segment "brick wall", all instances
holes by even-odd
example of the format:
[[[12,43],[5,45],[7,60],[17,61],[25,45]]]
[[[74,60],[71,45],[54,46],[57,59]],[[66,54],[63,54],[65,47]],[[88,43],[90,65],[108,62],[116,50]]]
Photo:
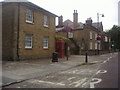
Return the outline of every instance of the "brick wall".
[[[13,52],[13,48],[15,48],[14,43],[15,42],[14,37],[15,32],[14,31],[15,27],[14,26],[14,16],[15,4],[11,3],[12,4],[7,4],[2,6],[2,58],[3,60],[6,59],[4,60],[9,59],[13,59],[14,55]]]
[[[3,58],[6,59],[12,59],[16,60],[17,58],[17,57],[19,54],[19,59],[33,59],[44,58],[51,57],[53,52],[55,51],[55,16],[50,15],[45,13],[46,12],[39,11],[31,7],[23,5],[20,5],[19,10],[20,10],[19,15],[19,26],[18,23],[18,4],[16,3],[12,3],[10,4],[4,5],[3,11],[4,9],[3,16],[3,50]],[[28,34],[32,34],[33,36],[33,48],[31,49],[25,49],[25,35]],[[31,9],[34,13],[34,23],[31,24],[26,22],[26,10],[27,8]],[[47,49],[43,49],[43,37],[44,37],[47,36],[49,37],[49,48]],[[43,24],[43,16],[46,15],[49,17],[49,27],[44,27]],[[18,50],[17,47],[17,43],[18,45]],[[17,51],[18,53],[18,55],[17,56]]]
[[[20,59],[29,59],[33,58],[31,59],[46,58],[51,57],[53,52],[55,51],[55,17],[49,15],[44,13],[45,12],[41,12],[32,8],[21,5],[20,8],[20,25],[19,40],[19,51]],[[31,49],[25,49],[25,35],[28,34],[32,34],[33,36],[33,48]],[[31,9],[33,11],[34,15],[34,22],[33,24],[27,23],[25,22],[26,18],[26,10],[27,8]],[[48,36],[49,38],[49,48],[47,49],[43,49],[43,38],[44,36]],[[49,18],[49,25],[48,27],[44,27],[43,24],[43,19],[44,15],[47,15]]]

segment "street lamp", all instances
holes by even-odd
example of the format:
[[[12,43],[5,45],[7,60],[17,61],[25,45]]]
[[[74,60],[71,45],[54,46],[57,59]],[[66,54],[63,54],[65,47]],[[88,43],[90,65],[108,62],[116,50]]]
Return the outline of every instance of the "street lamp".
[[[99,32],[99,16],[101,15],[101,17],[104,17],[104,14],[102,14],[97,13],[97,24],[98,22],[97,27]]]
[[[99,25],[99,16],[101,15],[101,17],[104,17],[104,14],[102,14],[97,13],[97,23],[98,35],[97,40],[97,44],[98,56],[99,54],[99,49],[101,38],[100,36],[99,36],[101,32],[100,32],[99,28],[100,30]]]

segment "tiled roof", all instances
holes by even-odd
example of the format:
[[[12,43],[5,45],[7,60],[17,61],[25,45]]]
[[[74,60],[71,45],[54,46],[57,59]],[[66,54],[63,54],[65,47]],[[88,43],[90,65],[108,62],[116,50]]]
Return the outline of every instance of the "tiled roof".
[[[34,4],[30,2],[22,2],[22,4],[28,5],[34,8],[44,12],[51,15],[58,17],[58,16],[52,13],[47,10],[46,10],[41,7]]]
[[[49,14],[53,16],[58,17],[58,16],[52,13],[47,10],[43,9],[42,7],[38,6],[31,2],[16,2],[17,3],[19,3],[23,5],[29,6],[33,8],[41,11],[45,13]],[[11,3],[15,3],[15,2],[0,2],[1,3],[2,3],[2,5]]]

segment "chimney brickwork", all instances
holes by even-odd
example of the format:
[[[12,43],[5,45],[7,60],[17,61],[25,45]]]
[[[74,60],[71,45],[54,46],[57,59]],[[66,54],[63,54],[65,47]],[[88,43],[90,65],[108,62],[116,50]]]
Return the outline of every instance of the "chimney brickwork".
[[[78,15],[77,10],[74,10],[73,17],[73,28],[76,28],[78,23]]]
[[[63,18],[62,14],[59,18],[58,16],[58,26],[63,26]]]

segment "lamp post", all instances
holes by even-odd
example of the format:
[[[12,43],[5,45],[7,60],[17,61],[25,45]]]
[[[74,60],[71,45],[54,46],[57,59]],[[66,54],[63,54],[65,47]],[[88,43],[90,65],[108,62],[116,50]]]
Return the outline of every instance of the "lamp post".
[[[104,17],[104,14],[102,14],[97,13],[97,23],[98,35],[97,40],[97,44],[98,56],[99,54],[99,49],[100,45],[101,37],[99,36],[101,32],[99,29],[100,29],[99,26],[99,16],[101,15],[101,17]]]
[[[101,15],[101,17],[104,17],[104,14],[102,14],[97,13],[97,24],[98,22],[97,27],[97,28],[99,32],[99,16]],[[100,33],[98,33],[98,34],[99,34]]]

